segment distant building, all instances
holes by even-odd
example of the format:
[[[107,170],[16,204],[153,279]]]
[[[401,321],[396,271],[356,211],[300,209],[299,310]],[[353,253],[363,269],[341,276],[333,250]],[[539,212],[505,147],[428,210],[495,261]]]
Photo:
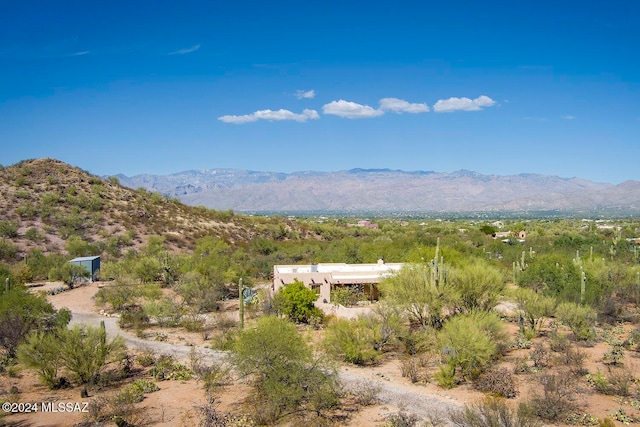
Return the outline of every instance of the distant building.
[[[494,232],[491,236],[495,239],[499,239],[503,242],[507,243],[513,238],[517,239],[521,243],[526,242],[526,236],[527,234],[525,230],[517,232],[506,231],[502,232]]]
[[[99,280],[100,260],[100,256],[90,256],[88,257],[81,257],[75,258],[69,261],[69,263],[79,265],[85,268],[90,274],[90,281],[95,281]]]
[[[378,224],[374,223],[372,223],[368,220],[359,220],[355,226],[368,228],[374,229],[378,229],[379,228]]]
[[[377,286],[383,278],[388,277],[396,273],[403,267],[404,263],[394,263],[386,264],[382,259],[375,264],[326,263],[307,265],[274,265],[272,292],[277,292],[280,288],[297,280],[316,292],[322,302],[329,303],[331,290],[337,287],[356,285],[362,285],[365,293],[373,300],[377,300],[379,295]]]

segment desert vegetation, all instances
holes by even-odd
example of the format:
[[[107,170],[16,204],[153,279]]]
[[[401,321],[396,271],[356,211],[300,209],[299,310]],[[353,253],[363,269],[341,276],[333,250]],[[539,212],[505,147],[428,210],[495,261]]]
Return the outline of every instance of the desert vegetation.
[[[473,396],[457,411],[449,411],[429,417],[401,407],[378,425],[536,426],[541,425],[613,425],[640,421],[640,391],[637,365],[640,346],[638,323],[640,296],[639,220],[631,218],[602,221],[563,218],[502,220],[502,224],[487,219],[417,220],[378,219],[379,229],[356,228],[350,218],[307,218],[255,217],[185,206],[174,200],[142,190],[133,191],[52,160],[27,161],[0,170],[0,375],[7,380],[28,371],[52,394],[72,389],[92,403],[85,425],[142,425],[151,421],[136,409],[164,381],[198,381],[203,402],[190,412],[200,425],[345,425],[367,405],[375,405],[380,391],[373,382],[347,387],[340,377],[341,368],[371,373],[378,369],[397,369],[406,384],[443,393]],[[56,279],[68,293],[81,272],[72,270],[67,261],[75,256],[101,255],[102,286],[94,296],[101,313],[116,316],[119,327],[149,342],[173,342],[175,335],[189,336],[199,350],[189,360],[126,347],[121,338],[107,336],[104,326],[68,325],[73,313],[55,309],[44,296],[23,285]],[[313,305],[317,295],[297,281],[272,297],[268,287],[273,265],[322,262],[373,263],[380,259],[406,263],[402,271],[379,284],[380,300],[373,303],[357,288],[335,289],[331,299],[345,306],[364,307],[369,311],[351,320],[324,314]],[[218,404],[228,388],[241,386],[244,392],[235,404],[221,409]],[[492,237],[497,228],[528,232],[525,241]],[[21,401],[23,391],[1,386],[0,401]],[[224,351],[225,359],[206,356],[211,349]]]

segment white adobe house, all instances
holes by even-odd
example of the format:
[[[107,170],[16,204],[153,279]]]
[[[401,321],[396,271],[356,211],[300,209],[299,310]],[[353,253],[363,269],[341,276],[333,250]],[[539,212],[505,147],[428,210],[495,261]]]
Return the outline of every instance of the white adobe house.
[[[315,291],[320,302],[329,303],[331,290],[337,287],[353,285],[363,285],[365,293],[369,295],[371,300],[377,300],[379,295],[377,286],[383,278],[391,276],[401,270],[403,263],[385,263],[381,258],[377,263],[373,264],[324,263],[308,265],[274,265],[272,292],[276,292],[282,287],[292,283],[296,280],[300,281],[307,287]]]

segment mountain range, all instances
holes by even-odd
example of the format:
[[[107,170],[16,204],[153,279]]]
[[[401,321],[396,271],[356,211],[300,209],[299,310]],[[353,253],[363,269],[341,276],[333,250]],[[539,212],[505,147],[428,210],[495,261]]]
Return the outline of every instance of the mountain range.
[[[540,174],[486,175],[466,170],[447,173],[428,171],[408,171],[384,169],[356,169],[334,172],[308,171],[289,173],[228,169],[210,169],[197,171],[193,170],[167,175],[138,175],[131,177],[116,175],[122,185],[132,188],[142,188],[178,198],[187,205],[200,205],[210,208],[224,210],[230,209],[241,212],[285,212],[396,213],[401,212],[424,213],[469,212],[547,212],[552,211],[600,214],[605,213],[628,215],[640,213],[640,182],[631,180],[618,184],[600,183],[578,178],[565,178]]]

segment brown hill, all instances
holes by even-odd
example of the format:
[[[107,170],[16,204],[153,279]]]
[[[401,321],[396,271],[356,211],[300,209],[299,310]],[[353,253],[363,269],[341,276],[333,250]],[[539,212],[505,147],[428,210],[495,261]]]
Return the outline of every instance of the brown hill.
[[[69,236],[78,236],[109,254],[120,254],[129,248],[136,248],[146,243],[150,236],[163,236],[172,250],[191,249],[198,236],[213,235],[232,243],[243,242],[259,234],[268,234],[269,230],[279,225],[273,220],[236,215],[229,211],[221,212],[199,207],[186,206],[176,199],[167,197],[142,189],[134,190],[121,186],[115,178],[104,180],[85,171],[54,159],[38,159],[25,161],[0,169],[0,233],[3,245],[0,258],[11,263],[20,260],[32,249],[39,248],[45,253],[63,252]]]

